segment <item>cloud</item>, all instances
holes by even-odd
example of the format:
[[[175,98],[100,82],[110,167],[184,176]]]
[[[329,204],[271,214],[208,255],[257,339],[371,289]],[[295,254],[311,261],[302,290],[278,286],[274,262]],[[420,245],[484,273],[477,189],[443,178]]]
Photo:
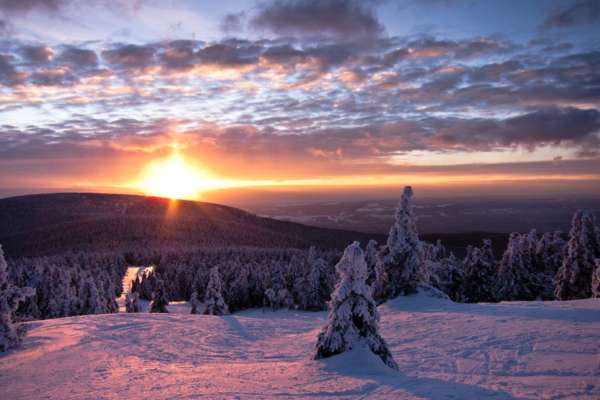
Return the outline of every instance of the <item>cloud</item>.
[[[153,62],[156,49],[151,45],[140,46],[140,45],[127,44],[117,46],[113,49],[102,51],[102,58],[108,63],[114,66],[123,68],[142,69],[151,65]]]
[[[561,3],[561,7],[553,11],[544,21],[542,26],[546,29],[557,28],[566,28],[584,24],[589,24],[600,23],[600,3],[596,0],[579,0],[569,4]]]
[[[383,34],[384,28],[377,18],[374,8],[376,2],[352,0],[332,0],[328,1],[312,0],[272,0],[272,1],[260,3],[258,7],[258,12],[250,18],[250,26],[257,30],[270,32],[277,35],[307,37],[321,36],[345,40],[360,39],[373,39]]]
[[[72,0],[0,0],[0,11],[9,14],[25,14],[31,11],[40,11],[54,13],[61,9],[72,2]]]
[[[21,52],[24,58],[29,62],[35,64],[43,64],[49,62],[53,58],[55,54],[54,50],[50,47],[46,46],[25,46],[21,48]]]
[[[95,52],[91,50],[87,49],[83,49],[71,46],[68,46],[62,51],[58,57],[58,61],[71,67],[72,68],[95,68],[98,64],[98,58]]]
[[[583,110],[571,108],[562,109],[548,108],[501,120],[495,119],[444,119],[431,121],[431,128],[436,132],[432,139],[435,144],[442,147],[447,146],[469,151],[488,151],[500,148],[507,148],[521,146],[532,150],[539,146],[568,144],[581,146],[590,142],[594,143],[599,138],[595,135],[600,131],[600,113],[597,109]]]
[[[242,11],[237,13],[232,13],[225,15],[221,21],[220,26],[221,31],[228,34],[230,33],[234,33],[243,31],[245,26],[247,17],[246,12]]]
[[[4,54],[0,54],[0,83],[8,86],[12,86],[17,84],[21,82],[24,78],[25,74],[21,72],[17,71],[16,67],[13,64],[15,57],[11,55]]]
[[[8,37],[12,33],[14,28],[13,27],[7,20],[3,19],[0,18],[0,38],[3,37]]]

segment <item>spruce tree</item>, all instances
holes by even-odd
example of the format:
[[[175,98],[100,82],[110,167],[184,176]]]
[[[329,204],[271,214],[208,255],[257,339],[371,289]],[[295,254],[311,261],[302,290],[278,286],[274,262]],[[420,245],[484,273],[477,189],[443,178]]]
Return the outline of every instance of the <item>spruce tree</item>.
[[[102,314],[108,312],[103,304],[96,284],[91,276],[88,276],[85,281],[85,298],[83,308],[83,314]]]
[[[422,244],[418,237],[416,222],[416,218],[411,208],[411,200],[413,193],[411,186],[405,187],[396,212],[395,221],[390,230],[386,245],[383,249],[380,258],[384,266],[387,275],[389,288],[385,291],[388,298],[415,293],[419,281],[420,283],[424,259],[423,254]]]
[[[535,274],[531,267],[531,237],[522,235],[516,232],[512,232],[509,237],[509,241],[507,247],[499,264],[496,280],[496,296],[498,300],[531,300],[535,299],[537,292],[535,281]]]
[[[592,297],[595,298],[600,298],[600,259],[596,259],[596,268],[593,274],[592,279],[591,289],[592,291]]]
[[[385,266],[382,261],[378,259],[375,265],[375,279],[371,285],[371,289],[372,295],[377,304],[381,304],[388,298],[389,292],[389,279],[386,271]]]
[[[493,302],[497,300],[494,291],[494,281],[496,270],[496,264],[493,253],[491,240],[485,239],[481,248],[469,246],[467,249],[467,255],[463,262],[464,269],[463,284],[461,289],[460,300],[464,302]]]
[[[360,347],[365,347],[381,358],[383,362],[391,368],[399,369],[391,354],[384,339],[380,336],[378,330],[379,314],[370,289],[366,283],[367,269],[363,251],[357,241],[346,248],[342,257],[335,267],[341,279],[334,290],[330,303],[330,309],[327,324],[319,334],[316,346],[316,359],[324,358],[339,354]]]
[[[169,304],[166,292],[164,282],[162,279],[158,278],[155,281],[155,286],[154,290],[152,294],[152,301],[150,307],[150,313],[168,313],[167,305]]]
[[[555,285],[554,279],[562,263],[563,256],[566,248],[566,243],[563,239],[560,231],[544,233],[538,241],[535,249],[536,271],[537,279],[541,287],[539,297],[544,300],[550,300],[554,299]]]
[[[191,295],[190,300],[191,310],[190,314],[199,314],[200,308],[200,304],[197,291],[194,290]]]
[[[555,297],[559,300],[564,300],[588,298],[592,296],[592,275],[596,267],[596,259],[600,257],[600,240],[592,214],[579,210],[573,216],[571,229],[569,233],[569,239],[566,253],[561,266],[555,278],[556,287],[555,292]]]
[[[209,282],[208,283],[204,300],[205,309],[203,314],[210,315],[225,315],[229,314],[229,309],[223,298],[221,277],[219,273],[218,267],[213,267],[210,272]]]
[[[17,288],[10,284],[8,280],[8,268],[1,245],[0,246],[0,352],[4,352],[18,345],[26,332],[14,323],[14,315],[19,303],[25,299],[34,295],[34,290],[28,287],[22,288]]]
[[[129,313],[137,313],[141,312],[141,306],[139,300],[139,294],[136,292],[130,292],[126,294],[125,301],[126,312]]]
[[[318,311],[326,309],[326,300],[328,288],[325,282],[327,265],[325,261],[316,255],[316,251],[314,247],[310,247],[308,258],[307,260],[309,271],[304,287],[303,294],[302,309],[313,311]]]
[[[430,278],[429,283],[434,287],[446,294],[454,301],[458,301],[460,297],[460,289],[463,284],[463,271],[461,262],[451,252],[449,256],[441,259],[440,262],[426,261],[427,268],[430,270]]]
[[[369,240],[365,249],[365,258],[367,265],[367,284],[371,287],[377,278],[376,266],[378,261],[378,245],[377,241],[373,240]]]

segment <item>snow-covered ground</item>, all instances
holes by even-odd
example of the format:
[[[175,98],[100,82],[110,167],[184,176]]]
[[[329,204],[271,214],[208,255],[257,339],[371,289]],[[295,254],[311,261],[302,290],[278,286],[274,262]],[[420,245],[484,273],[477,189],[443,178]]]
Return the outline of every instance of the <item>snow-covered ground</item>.
[[[320,361],[311,360],[317,332],[325,321],[326,313],[251,310],[223,317],[184,314],[190,309],[181,303],[172,306],[173,314],[113,314],[63,318],[29,323],[30,331],[21,348],[0,357],[0,399],[171,399],[272,398],[475,399],[600,398],[600,300],[489,304],[456,304],[420,294],[394,300],[381,307],[381,329],[400,367],[399,373],[389,369],[375,357],[361,350]]]

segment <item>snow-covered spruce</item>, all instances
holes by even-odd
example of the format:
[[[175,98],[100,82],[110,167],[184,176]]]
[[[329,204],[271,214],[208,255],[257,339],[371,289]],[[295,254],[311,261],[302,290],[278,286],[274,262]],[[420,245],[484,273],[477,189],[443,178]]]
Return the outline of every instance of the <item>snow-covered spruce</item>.
[[[126,294],[125,301],[126,312],[129,313],[136,313],[141,312],[141,306],[139,300],[139,294],[136,292],[131,292]]]
[[[539,297],[544,300],[554,300],[555,284],[554,279],[561,265],[566,248],[566,243],[563,239],[561,231],[544,233],[538,241],[536,245],[535,254],[535,259],[536,271],[541,290]]]
[[[596,268],[593,274],[592,279],[592,297],[596,298],[600,298],[600,259],[596,259]]]
[[[274,310],[282,308],[292,308],[294,303],[294,299],[289,291],[286,287],[285,278],[283,272],[280,270],[275,272],[271,278],[270,287],[265,290],[264,295],[263,306]],[[306,291],[305,284],[306,282],[302,281],[304,293]],[[290,265],[293,265],[295,258],[292,258]]]
[[[391,354],[384,339],[379,335],[378,328],[379,314],[375,303],[371,295],[371,290],[366,283],[367,273],[367,267],[363,253],[358,242],[354,242],[346,248],[342,257],[336,266],[337,271],[341,278],[332,295],[327,325],[323,329],[318,336],[315,359],[324,358],[339,354],[363,346],[369,349],[391,368],[399,369]]]
[[[204,314],[209,315],[225,315],[229,314],[229,309],[223,298],[222,291],[222,282],[218,267],[213,267],[210,272],[209,282],[206,289],[206,293],[204,299],[204,306],[205,304]]]
[[[189,313],[194,314],[199,314],[200,308],[200,302],[199,300],[197,291],[193,291],[190,297],[191,312]]]
[[[411,208],[412,188],[408,186],[404,188],[395,217],[395,221],[390,230],[386,246],[384,246],[380,255],[380,261],[384,266],[388,281],[388,286],[383,295],[387,298],[414,293],[420,281],[424,258],[422,244],[418,237],[416,222],[416,218]]]
[[[556,287],[555,291],[555,295],[558,300],[563,300],[587,298],[592,297],[592,275],[596,267],[596,259],[600,257],[600,240],[593,216],[586,212],[579,210],[573,216],[566,253],[561,266],[555,278]]]
[[[463,266],[460,260],[456,258],[451,251],[449,256],[437,261],[425,260],[425,266],[429,272],[429,284],[447,294],[449,298],[455,301],[459,301],[461,289],[464,279],[464,275]]]
[[[164,283],[162,279],[159,278],[155,280],[155,287],[154,291],[152,295],[152,301],[150,307],[150,313],[168,313],[167,307],[169,302],[166,293]]]
[[[463,284],[461,289],[460,298],[460,302],[493,302],[497,300],[494,291],[494,281],[496,269],[496,263],[493,253],[491,240],[485,239],[481,248],[469,246],[467,249],[467,254],[463,262],[464,269]]]
[[[326,276],[328,265],[323,259],[317,256],[315,247],[314,246],[309,249],[307,261],[309,265],[309,273],[305,280],[302,280],[304,284],[304,288],[300,289],[302,310],[318,311],[326,309],[326,303],[322,300],[329,296],[330,287],[327,285]]]
[[[532,255],[530,251],[530,236],[514,232],[509,235],[509,242],[498,267],[498,271],[496,279],[496,297],[500,300],[534,300],[538,291],[532,264],[531,259]]]
[[[20,302],[26,298],[34,295],[34,290],[28,287],[22,288],[18,288],[11,285],[8,280],[8,271],[1,244],[0,246],[0,352],[4,352],[13,347],[17,346],[25,332],[21,327],[14,324],[14,314]]]
[[[379,250],[377,241],[373,240],[369,240],[365,249],[365,260],[367,264],[367,284],[372,287],[377,278],[377,273],[376,269],[378,261],[378,256]]]

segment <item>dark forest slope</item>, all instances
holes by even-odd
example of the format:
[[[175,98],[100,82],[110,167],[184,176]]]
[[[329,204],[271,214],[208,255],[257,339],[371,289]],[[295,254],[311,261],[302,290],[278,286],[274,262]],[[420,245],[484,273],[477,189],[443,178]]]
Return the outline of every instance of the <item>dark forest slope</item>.
[[[0,199],[0,241],[9,257],[16,257],[58,254],[68,251],[130,251],[148,247],[209,246],[214,247],[225,246],[290,247],[305,248],[312,245],[322,248],[342,248],[355,239],[365,244],[371,237],[381,242],[385,239],[377,235],[347,231],[312,227],[299,224],[260,217],[235,208],[209,203],[189,201],[171,201],[167,199],[130,195],[67,193],[69,194],[43,194]]]

